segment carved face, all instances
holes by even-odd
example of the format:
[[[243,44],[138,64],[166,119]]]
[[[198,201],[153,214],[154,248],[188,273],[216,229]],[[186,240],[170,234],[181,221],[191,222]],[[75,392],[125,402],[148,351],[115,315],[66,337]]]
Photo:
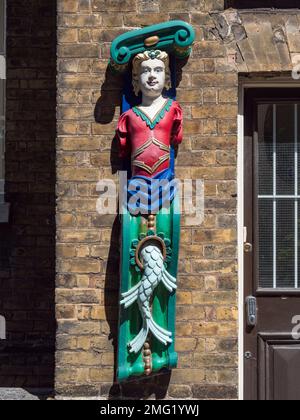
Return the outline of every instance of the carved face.
[[[141,63],[140,68],[139,81],[140,89],[145,96],[150,97],[156,97],[161,95],[166,83],[166,72],[165,63],[158,59],[149,59]]]

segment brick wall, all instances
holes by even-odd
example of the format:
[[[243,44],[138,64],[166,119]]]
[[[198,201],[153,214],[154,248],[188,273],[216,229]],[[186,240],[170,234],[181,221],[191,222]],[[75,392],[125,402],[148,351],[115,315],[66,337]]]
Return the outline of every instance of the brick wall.
[[[56,309],[58,322],[56,364],[56,392],[61,395],[81,395],[122,396],[126,398],[147,398],[155,395],[159,398],[237,398],[237,294],[236,227],[237,93],[238,78],[236,66],[231,63],[223,40],[211,30],[215,25],[210,12],[224,10],[224,0],[58,0],[58,129],[57,152],[57,276]],[[204,179],[206,199],[205,220],[201,227],[186,227],[183,220],[177,314],[177,350],[179,354],[179,368],[168,375],[121,386],[114,385],[114,370],[117,346],[117,333],[119,270],[119,225],[117,217],[97,215],[95,208],[97,199],[96,186],[98,180],[104,178],[117,179],[118,164],[112,142],[119,112],[121,81],[107,73],[110,43],[117,35],[130,29],[178,18],[193,24],[197,32],[197,39],[192,57],[184,68],[177,98],[185,109],[184,142],[180,150],[177,165],[177,176]]]
[[[0,225],[0,315],[5,317],[7,322],[7,341],[0,340],[0,387],[53,388],[54,378],[54,353],[55,331],[54,301],[55,271],[55,230],[54,226],[55,208],[55,148],[56,126],[55,122],[56,102],[55,82],[56,72],[56,2],[52,0],[8,0],[7,20],[7,121],[6,144],[6,201],[11,202],[11,222],[7,225]]]

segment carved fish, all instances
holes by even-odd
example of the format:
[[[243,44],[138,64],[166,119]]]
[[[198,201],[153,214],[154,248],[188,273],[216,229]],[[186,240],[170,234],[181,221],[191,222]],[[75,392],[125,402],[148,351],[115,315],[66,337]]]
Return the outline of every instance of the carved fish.
[[[172,342],[172,333],[159,326],[153,319],[150,307],[150,304],[153,293],[157,286],[162,282],[166,288],[171,293],[177,289],[176,282],[176,278],[170,275],[166,269],[164,263],[164,259],[161,251],[159,247],[154,245],[148,245],[143,248],[141,252],[141,256],[144,266],[144,271],[141,281],[129,291],[122,294],[122,299],[121,304],[126,308],[130,307],[133,303],[137,301],[143,321],[143,326],[136,338],[129,343],[130,351],[132,353],[138,353],[144,345],[148,337],[149,331],[162,343],[165,345]]]

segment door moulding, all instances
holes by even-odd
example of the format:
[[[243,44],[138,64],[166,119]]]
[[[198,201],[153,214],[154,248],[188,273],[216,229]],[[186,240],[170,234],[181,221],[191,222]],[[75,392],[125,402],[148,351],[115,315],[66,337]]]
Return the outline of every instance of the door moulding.
[[[244,400],[244,311],[245,306],[244,297],[244,239],[245,235],[244,226],[244,105],[245,89],[250,88],[291,88],[300,87],[300,81],[293,80],[292,77],[286,77],[288,76],[270,78],[267,80],[263,77],[258,75],[258,77],[250,80],[248,77],[239,77],[238,98],[238,153],[237,176],[238,202],[237,214],[238,226],[238,280],[239,296],[238,300],[239,326],[238,349],[239,347],[239,373],[238,378],[239,386],[239,400]]]

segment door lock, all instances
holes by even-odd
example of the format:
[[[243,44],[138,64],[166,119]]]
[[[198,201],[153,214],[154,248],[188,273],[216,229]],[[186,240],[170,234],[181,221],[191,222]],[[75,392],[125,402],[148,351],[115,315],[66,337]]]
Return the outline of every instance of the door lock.
[[[257,302],[256,298],[252,296],[248,296],[246,299],[246,303],[247,321],[247,326],[250,327],[255,327],[257,324]]]

